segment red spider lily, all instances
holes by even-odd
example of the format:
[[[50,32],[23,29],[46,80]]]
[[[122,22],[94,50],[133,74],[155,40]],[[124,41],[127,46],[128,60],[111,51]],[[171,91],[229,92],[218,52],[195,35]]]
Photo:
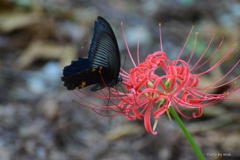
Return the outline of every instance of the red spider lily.
[[[130,57],[134,66],[129,73],[122,69],[120,74],[126,87],[127,92],[122,92],[116,89],[104,89],[99,91],[99,95],[91,95],[80,90],[79,93],[75,92],[79,98],[88,103],[89,104],[84,106],[90,108],[100,114],[100,111],[111,110],[117,113],[113,115],[124,114],[129,120],[144,119],[144,124],[147,131],[155,135],[156,122],[163,113],[168,112],[169,107],[172,106],[185,118],[196,118],[202,116],[203,108],[217,103],[222,100],[239,100],[240,98],[229,98],[233,95],[240,91],[240,86],[236,85],[240,75],[228,81],[226,81],[228,75],[237,67],[240,62],[240,60],[221,78],[209,86],[203,87],[199,86],[201,76],[212,71],[221,65],[233,52],[236,45],[233,45],[225,55],[214,65],[205,71],[197,73],[197,69],[204,66],[208,62],[217,54],[223,42],[223,38],[219,45],[209,58],[203,62],[201,62],[213,41],[214,37],[212,37],[206,49],[197,62],[193,66],[189,65],[194,55],[198,33],[195,37],[195,41],[192,52],[188,61],[185,61],[180,58],[191,35],[194,28],[192,28],[182,49],[177,59],[172,61],[168,59],[167,54],[163,50],[162,46],[161,27],[160,28],[160,51],[148,55],[146,59],[141,64],[139,58],[139,45],[140,35],[139,37],[137,51],[137,64],[134,62],[127,43],[123,26],[122,28],[124,41]],[[83,98],[83,94],[100,99],[107,99],[104,106],[93,103],[85,98]],[[184,115],[181,110],[181,107],[186,108],[197,109],[197,112],[193,112],[191,117]],[[227,85],[231,86],[223,93],[214,94],[210,91]],[[160,68],[165,74],[159,75],[155,72]],[[156,121],[152,128],[151,117]]]

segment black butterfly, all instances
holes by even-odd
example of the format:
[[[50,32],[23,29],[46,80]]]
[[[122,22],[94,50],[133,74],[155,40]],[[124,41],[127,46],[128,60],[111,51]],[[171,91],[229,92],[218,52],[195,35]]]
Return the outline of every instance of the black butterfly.
[[[120,70],[120,57],[119,50],[116,38],[114,33],[109,23],[103,18],[99,16],[95,22],[94,27],[94,33],[88,54],[88,58],[80,58],[76,61],[72,61],[72,63],[68,66],[64,67],[62,81],[64,81],[64,85],[68,90],[72,90],[76,88],[82,88],[90,85],[97,84],[91,88],[91,91],[96,91],[101,89],[106,86],[110,87],[114,87],[122,79],[118,77]]]

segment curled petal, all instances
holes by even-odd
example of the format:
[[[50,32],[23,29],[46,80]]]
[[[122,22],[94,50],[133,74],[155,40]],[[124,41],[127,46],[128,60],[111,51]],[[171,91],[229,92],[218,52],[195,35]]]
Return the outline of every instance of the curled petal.
[[[144,115],[144,125],[146,130],[150,133],[154,135],[158,134],[157,133],[156,131],[154,132],[153,133],[151,122],[150,118],[151,120],[150,114],[151,116],[151,111],[152,107],[151,104],[148,104],[147,110],[146,111]]]

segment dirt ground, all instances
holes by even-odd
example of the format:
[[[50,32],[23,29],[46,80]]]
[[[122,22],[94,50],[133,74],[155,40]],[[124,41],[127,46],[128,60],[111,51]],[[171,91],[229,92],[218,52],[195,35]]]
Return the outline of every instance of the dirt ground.
[[[216,36],[212,46],[216,48],[223,36],[224,42],[221,47],[219,55],[225,55],[228,49],[240,41],[240,0],[218,1],[208,0],[199,1],[195,0],[175,0],[169,1],[159,0],[142,1],[88,0],[0,0],[0,6],[0,138],[0,160],[7,160],[152,160],[193,160],[197,158],[190,145],[177,124],[165,115],[160,118],[157,129],[158,133],[155,137],[146,131],[142,120],[128,121],[124,115],[109,117],[102,116],[77,104],[73,100],[81,101],[75,94],[64,87],[61,79],[63,66],[69,65],[71,61],[87,55],[93,32],[93,24],[97,16],[101,16],[108,20],[116,34],[121,54],[122,65],[126,71],[132,67],[128,57],[122,34],[121,22],[123,22],[128,43],[132,53],[136,53],[139,32],[141,32],[140,52],[142,61],[149,54],[159,50],[159,22],[162,26],[162,36],[164,50],[172,60],[177,57],[192,26],[195,26],[193,35],[199,31],[195,61],[202,54],[212,36]],[[240,159],[240,100],[234,101],[225,101],[205,109],[202,117],[197,119],[182,119],[200,147],[206,159],[215,160],[235,160]],[[225,61],[223,66],[211,74],[203,76],[202,85],[209,85],[231,68],[232,64],[240,58],[240,50],[238,46],[235,53]],[[192,49],[191,43],[195,40],[190,38],[189,43],[182,57],[188,59]],[[238,66],[227,78],[239,76],[240,68]],[[224,92],[224,87],[212,92],[219,93]],[[214,65],[216,58],[207,65]],[[240,97],[240,93],[235,96]]]

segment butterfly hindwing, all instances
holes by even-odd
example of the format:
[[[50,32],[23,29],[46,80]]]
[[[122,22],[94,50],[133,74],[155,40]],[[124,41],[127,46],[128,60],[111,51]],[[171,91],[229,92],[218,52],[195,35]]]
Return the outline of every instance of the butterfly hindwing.
[[[89,59],[85,58],[80,58],[76,61],[72,61],[70,65],[65,67],[64,66],[63,72],[63,76],[65,77],[69,77],[80,73],[84,71],[89,69],[90,67]]]
[[[65,83],[64,82],[64,86],[68,88],[66,89],[72,90],[78,87],[80,89],[90,85],[96,84],[100,84],[102,81],[102,79],[107,79],[109,75],[110,76],[113,76],[105,73],[108,73],[108,68],[102,67],[100,67],[96,68],[92,68],[84,71],[78,74],[74,75],[70,77],[62,77],[62,79]],[[91,91],[95,91],[104,88],[96,85],[96,86],[91,88]]]

